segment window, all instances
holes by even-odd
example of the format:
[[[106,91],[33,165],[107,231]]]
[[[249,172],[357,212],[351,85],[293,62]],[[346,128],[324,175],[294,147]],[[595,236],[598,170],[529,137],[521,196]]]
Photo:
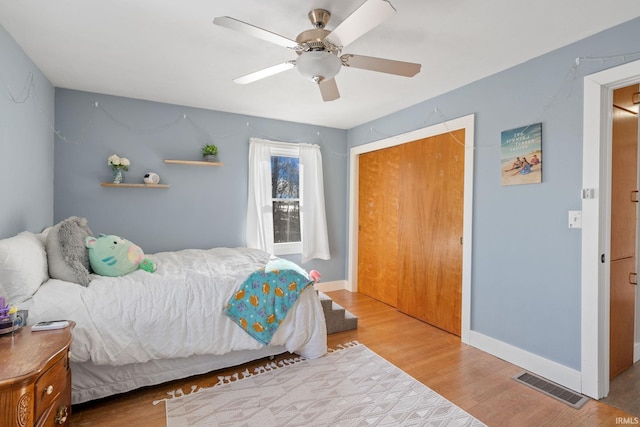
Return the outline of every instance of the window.
[[[300,206],[302,198],[301,189],[302,191],[299,158],[275,154],[274,151],[279,152],[284,150],[271,150],[271,174],[274,250],[276,255],[300,253],[302,240],[301,213]]]
[[[318,145],[286,143],[251,138],[249,150],[248,191],[246,234],[248,247],[260,249],[275,255],[300,254],[302,264],[313,258],[329,260],[330,256],[325,209],[321,153]]]

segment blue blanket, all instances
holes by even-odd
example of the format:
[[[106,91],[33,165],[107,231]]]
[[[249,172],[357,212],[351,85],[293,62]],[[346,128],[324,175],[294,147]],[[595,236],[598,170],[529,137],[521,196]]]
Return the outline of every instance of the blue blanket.
[[[285,318],[290,309],[298,299],[301,292],[314,283],[307,273],[295,264],[286,260],[278,259],[268,263],[266,267],[251,274],[243,283],[238,290],[230,299],[224,311],[227,316],[246,331],[250,335],[264,345],[268,345],[280,324]]]

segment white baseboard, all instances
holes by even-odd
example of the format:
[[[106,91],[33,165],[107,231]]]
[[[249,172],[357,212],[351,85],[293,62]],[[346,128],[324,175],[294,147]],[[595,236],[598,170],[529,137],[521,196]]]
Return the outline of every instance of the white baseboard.
[[[346,280],[338,280],[340,281],[324,282],[315,283],[314,286],[315,289],[322,292],[328,292],[333,291],[342,290],[346,289]]]
[[[552,361],[495,339],[474,331],[469,331],[469,345],[470,345],[524,369],[577,392],[581,393],[582,376],[581,372]]]
[[[635,363],[639,361],[640,359],[640,343],[636,342],[634,345],[633,362]]]

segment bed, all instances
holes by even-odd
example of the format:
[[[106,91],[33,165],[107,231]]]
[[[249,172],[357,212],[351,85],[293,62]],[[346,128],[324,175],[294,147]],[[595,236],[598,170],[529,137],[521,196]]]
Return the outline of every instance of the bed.
[[[225,312],[240,287],[256,272],[270,271],[271,264],[287,265],[263,251],[245,248],[190,249],[146,255],[158,266],[154,273],[138,270],[120,277],[97,276],[89,271],[87,285],[52,277],[50,264],[56,264],[48,253],[51,229],[39,235],[27,231],[0,241],[0,292],[21,310],[28,310],[28,325],[43,320],[69,319],[75,322],[71,352],[72,386],[72,403],[77,404],[146,386],[204,373],[285,352],[295,353],[308,358],[319,358],[327,352],[326,325],[320,301],[311,284],[301,291],[266,345],[254,338]],[[305,273],[300,267],[294,266],[296,270]]]

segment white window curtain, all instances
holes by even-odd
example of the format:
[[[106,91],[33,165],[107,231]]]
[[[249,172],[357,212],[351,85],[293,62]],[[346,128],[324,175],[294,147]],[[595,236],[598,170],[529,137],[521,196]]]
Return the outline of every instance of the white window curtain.
[[[272,254],[274,253],[273,219],[271,177],[271,158],[269,141],[252,138],[250,141],[249,156],[248,201],[246,232],[247,246],[265,251]]]
[[[313,258],[328,260],[330,256],[327,228],[324,193],[322,161],[319,145],[300,144],[300,150],[299,159],[304,175],[302,182],[302,190],[303,198],[301,206],[302,230],[302,264]]]
[[[314,258],[330,260],[325,207],[322,162],[319,146],[308,144],[296,144],[299,148],[299,158],[303,175],[302,184],[301,218],[302,224],[302,264]],[[260,249],[270,253],[274,252],[273,222],[271,176],[271,147],[282,143],[255,138],[250,138],[247,222],[247,246]]]

